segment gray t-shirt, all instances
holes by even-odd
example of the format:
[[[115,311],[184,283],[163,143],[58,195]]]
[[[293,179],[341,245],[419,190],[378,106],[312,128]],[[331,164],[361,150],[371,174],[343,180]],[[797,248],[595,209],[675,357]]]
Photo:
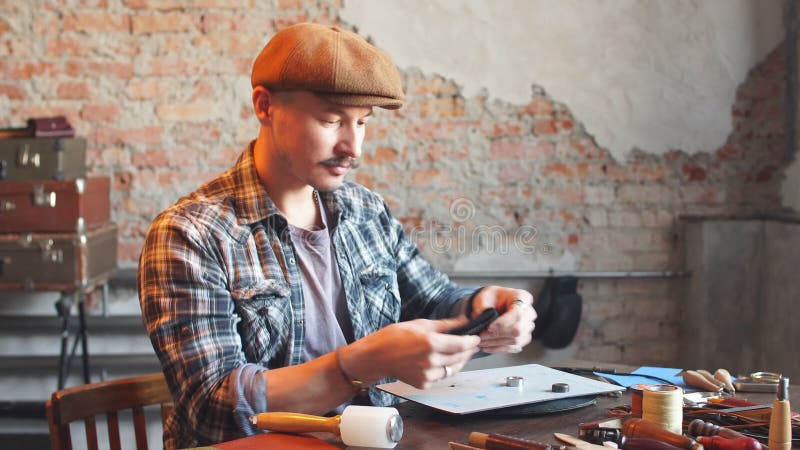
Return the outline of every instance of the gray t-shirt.
[[[319,230],[307,230],[289,225],[291,236],[302,277],[302,287],[305,310],[305,337],[302,361],[309,361],[330,352],[352,340],[353,334],[335,254],[330,235],[332,228],[327,225],[332,221],[316,195],[315,199],[322,216],[323,228]]]

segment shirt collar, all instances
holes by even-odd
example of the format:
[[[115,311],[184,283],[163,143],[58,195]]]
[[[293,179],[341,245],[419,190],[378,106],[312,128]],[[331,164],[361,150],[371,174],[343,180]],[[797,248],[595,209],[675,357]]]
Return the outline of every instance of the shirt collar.
[[[284,217],[272,200],[258,176],[255,166],[253,152],[255,141],[252,141],[239,158],[236,164],[231,170],[231,177],[235,186],[234,193],[235,208],[238,224],[252,224],[275,215]],[[336,223],[343,220],[353,220],[360,222],[370,220],[382,212],[384,205],[373,196],[367,194],[364,188],[346,181],[342,186],[331,192],[320,192],[319,194],[326,210],[336,219]]]

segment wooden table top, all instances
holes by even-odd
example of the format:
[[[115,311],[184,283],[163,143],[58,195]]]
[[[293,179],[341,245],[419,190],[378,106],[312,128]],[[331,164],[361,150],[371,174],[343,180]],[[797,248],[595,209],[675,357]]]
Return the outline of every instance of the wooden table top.
[[[630,393],[626,391],[619,397],[603,395],[597,397],[596,404],[568,411],[538,415],[499,416],[491,412],[465,415],[455,415],[438,411],[410,401],[399,404],[397,408],[403,420],[404,430],[403,436],[395,449],[436,450],[448,449],[450,441],[466,444],[470,433],[475,431],[490,434],[500,434],[552,444],[560,443],[553,436],[554,432],[578,435],[578,424],[611,417],[609,409],[618,406],[630,405],[631,400]],[[759,393],[739,392],[735,397],[759,404],[771,404],[775,397],[775,393]],[[229,446],[225,443],[214,447],[221,449],[252,448],[269,448],[262,445],[262,439],[277,439],[277,435],[270,438],[255,436],[239,440],[243,444],[248,443],[247,447]],[[316,441],[324,448],[347,448],[337,437],[322,433],[311,434],[325,442]],[[790,389],[790,399],[795,411],[800,403],[800,389],[793,385]]]

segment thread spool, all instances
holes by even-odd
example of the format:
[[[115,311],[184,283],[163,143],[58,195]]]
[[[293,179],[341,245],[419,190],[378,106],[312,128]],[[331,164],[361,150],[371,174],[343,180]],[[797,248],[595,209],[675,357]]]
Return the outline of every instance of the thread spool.
[[[667,430],[680,435],[682,431],[683,396],[683,392],[681,388],[673,385],[648,385],[643,389],[642,410],[642,419],[655,424]]]
[[[642,415],[643,389],[648,385],[646,384],[637,384],[630,386],[631,392],[631,415],[634,417],[641,417]]]

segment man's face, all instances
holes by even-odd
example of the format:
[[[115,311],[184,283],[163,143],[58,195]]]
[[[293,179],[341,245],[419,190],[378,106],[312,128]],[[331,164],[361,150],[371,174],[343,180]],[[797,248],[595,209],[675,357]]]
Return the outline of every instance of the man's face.
[[[357,167],[365,134],[365,125],[373,111],[371,107],[344,106],[332,103],[309,92],[301,91],[274,93],[270,108],[271,116],[270,131],[274,147],[270,160],[276,170],[271,170],[271,176],[280,178],[283,186],[290,189],[299,188],[309,185],[321,191],[330,191],[340,186],[350,169]]]

